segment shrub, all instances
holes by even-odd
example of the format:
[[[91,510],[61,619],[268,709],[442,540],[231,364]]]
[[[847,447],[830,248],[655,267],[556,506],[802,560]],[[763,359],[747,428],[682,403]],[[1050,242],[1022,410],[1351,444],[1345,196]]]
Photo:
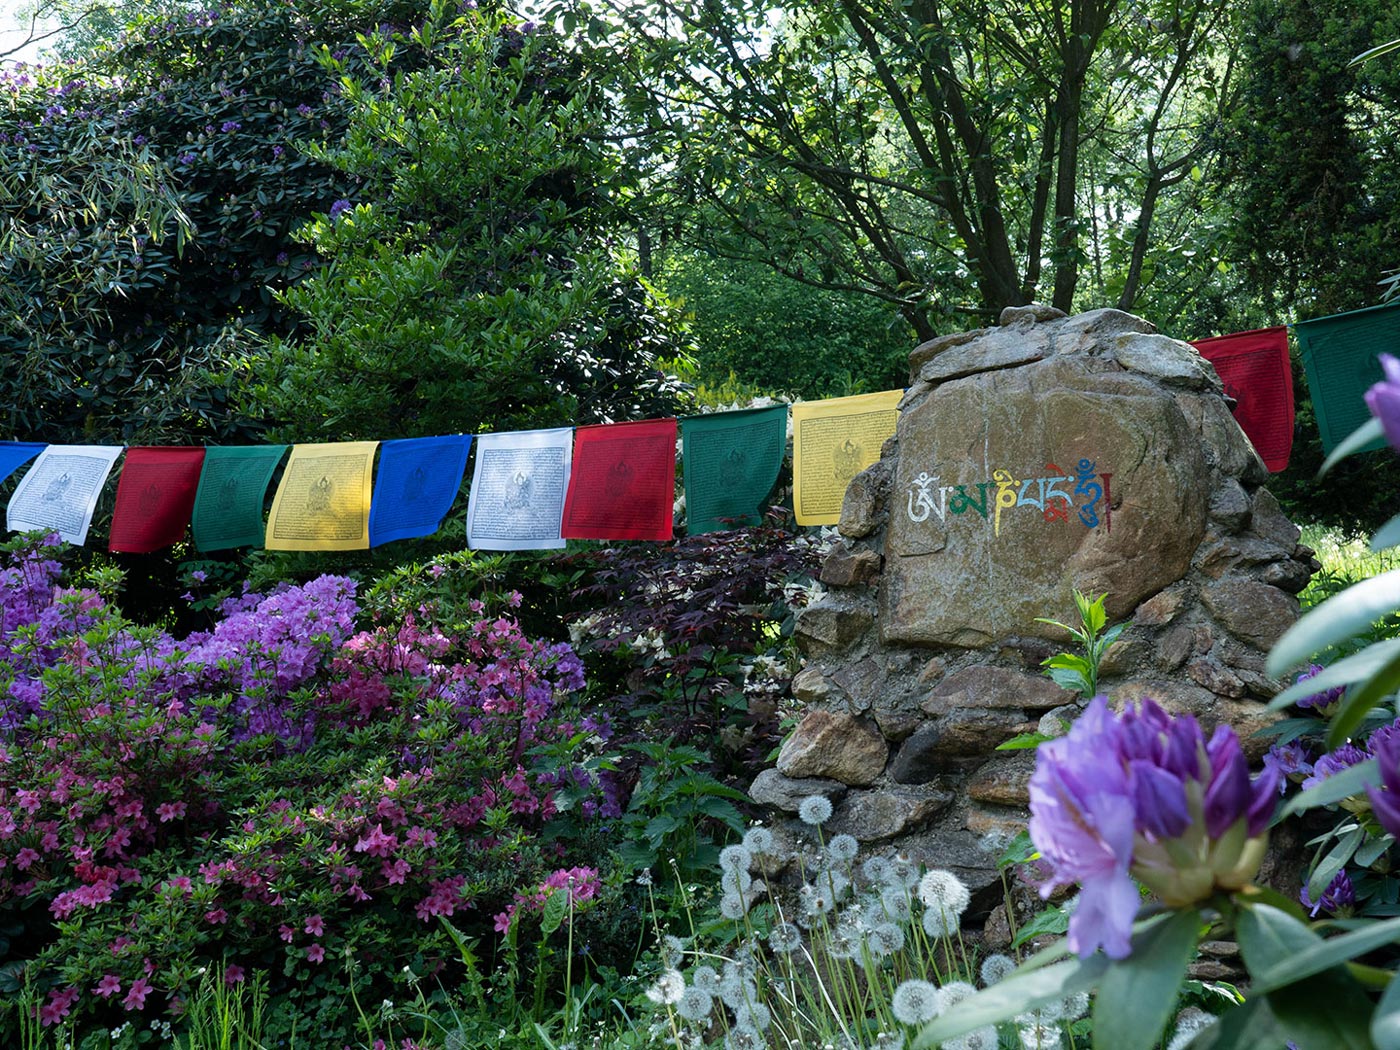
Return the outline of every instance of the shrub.
[[[610,807],[584,766],[595,724],[573,702],[583,683],[583,667],[568,645],[529,639],[510,618],[484,615],[449,632],[409,608],[358,629],[354,581],[334,576],[230,600],[213,630],[178,640],[156,628],[132,626],[94,590],[55,587],[60,571],[43,542],[18,548],[0,577],[5,613],[0,641],[0,918],[22,927],[8,950],[11,974],[23,969],[43,996],[42,1020],[89,1016],[102,1023],[162,1011],[175,1016],[202,975],[211,971],[232,985],[265,970],[284,1025],[326,1042],[350,1035],[346,994],[390,994],[411,975],[448,974],[460,953],[439,920],[449,918],[469,935],[493,937],[494,916],[521,902],[515,892],[578,868],[568,851]]]

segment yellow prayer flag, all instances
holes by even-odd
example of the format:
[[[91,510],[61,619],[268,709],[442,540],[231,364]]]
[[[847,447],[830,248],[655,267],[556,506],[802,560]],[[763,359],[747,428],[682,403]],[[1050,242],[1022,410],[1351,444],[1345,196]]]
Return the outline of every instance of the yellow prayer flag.
[[[368,548],[368,519],[371,503],[373,461],[378,441],[294,445],[272,507],[266,532],[266,548],[281,550],[355,550]]]
[[[802,525],[831,525],[839,521],[845,491],[852,478],[878,460],[883,442],[895,434],[902,389],[878,393],[793,404],[794,505],[797,522]]]

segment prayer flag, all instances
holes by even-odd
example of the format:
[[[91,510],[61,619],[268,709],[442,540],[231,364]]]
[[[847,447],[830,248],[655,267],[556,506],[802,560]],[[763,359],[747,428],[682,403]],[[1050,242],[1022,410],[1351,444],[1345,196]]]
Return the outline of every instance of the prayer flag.
[[[448,436],[384,441],[380,446],[380,455],[369,519],[369,545],[375,547],[390,541],[431,535],[438,530],[443,519],[450,510],[460,488],[471,440],[469,435]]]
[[[1291,452],[1294,424],[1294,397],[1286,326],[1274,327],[1193,341],[1192,345],[1214,366],[1222,381],[1226,394],[1236,401],[1234,416],[1270,471],[1277,472],[1287,467]]]
[[[1371,418],[1362,396],[1369,387],[1384,378],[1377,356],[1383,351],[1400,357],[1400,303],[1363,309],[1297,323],[1294,327],[1325,454]],[[1364,447],[1371,451],[1385,446],[1382,438]]]
[[[192,533],[196,548],[202,552],[246,546],[262,547],[264,540],[263,510],[267,487],[288,446],[284,445],[216,446],[207,447],[192,514]]]
[[[8,505],[6,526],[12,531],[46,530],[57,532],[64,541],[76,545],[84,544],[101,490],[123,446],[48,445],[21,480]]]
[[[378,441],[294,444],[268,518],[266,549],[311,551],[367,549],[373,461]]]
[[[566,546],[560,528],[572,461],[573,428],[553,429],[480,435],[476,437],[476,459],[469,499],[467,526],[468,546],[474,549],[497,550],[557,549]]]
[[[802,525],[829,525],[839,522],[845,492],[852,478],[878,460],[884,441],[895,434],[902,389],[812,402],[800,402],[792,406],[794,434],[794,506],[797,522]]]
[[[128,450],[118,482],[115,507],[109,540],[109,550],[143,553],[174,545],[180,541],[190,520],[205,454],[202,447],[133,447]]]
[[[16,469],[35,457],[47,447],[45,443],[5,442],[0,444],[0,482],[6,480]]]
[[[777,480],[786,445],[787,406],[778,404],[773,407],[718,413],[681,419],[687,531],[693,535],[726,527],[722,519],[732,519],[748,526],[760,522],[761,504]]]
[[[677,424],[674,418],[581,427],[575,433],[574,465],[565,502],[562,533],[568,539],[622,540],[627,539],[666,541],[672,538],[675,488],[675,451]]]

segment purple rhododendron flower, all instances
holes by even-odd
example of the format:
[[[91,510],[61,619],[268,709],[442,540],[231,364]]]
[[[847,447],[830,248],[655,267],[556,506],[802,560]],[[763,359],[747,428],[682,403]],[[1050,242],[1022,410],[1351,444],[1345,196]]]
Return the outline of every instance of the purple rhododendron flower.
[[[1354,765],[1366,761],[1370,756],[1366,751],[1356,745],[1347,744],[1317,759],[1314,765],[1312,775],[1303,780],[1301,785],[1304,790],[1314,787],[1331,777]]]
[[[1302,774],[1307,775],[1313,772],[1313,764],[1308,759],[1307,749],[1297,740],[1286,744],[1273,745],[1263,757],[1263,766],[1276,770],[1279,776],[1279,792],[1283,793],[1287,785],[1287,776],[1294,774]]]
[[[1343,870],[1337,873],[1316,902],[1310,899],[1306,880],[1301,888],[1299,895],[1300,902],[1308,909],[1311,917],[1317,917],[1320,911],[1325,911],[1329,914],[1336,915],[1345,909],[1349,909],[1357,902],[1354,887],[1347,873]]]
[[[338,199],[332,205],[329,211],[329,218],[333,220],[345,212],[350,211],[353,207],[349,201],[344,199]]]
[[[1341,699],[1345,692],[1345,686],[1337,686],[1320,692],[1306,696],[1296,701],[1296,706],[1305,709],[1313,709],[1323,713],[1327,712],[1333,705]],[[1300,683],[1316,676],[1324,670],[1323,665],[1311,664],[1297,676],[1296,682]]]
[[[1371,387],[1364,396],[1368,408],[1373,416],[1380,421],[1387,440],[1393,448],[1400,449],[1400,360],[1383,352],[1379,357],[1385,378]]]
[[[1378,733],[1372,736],[1371,749],[1377,760],[1381,783],[1378,787],[1367,786],[1367,792],[1375,816],[1389,834],[1400,837],[1400,736],[1389,734],[1377,740]]]
[[[1270,767],[1252,781],[1237,738],[1227,726],[1218,727],[1208,742],[1193,716],[1172,717],[1150,699],[1115,716],[1103,696],[1096,697],[1065,737],[1041,745],[1030,787],[1030,834],[1050,872],[1041,895],[1077,881],[1082,887],[1080,903],[1069,923],[1069,946],[1083,957],[1102,947],[1111,958],[1129,955],[1131,926],[1140,902],[1134,876],[1172,907],[1186,907],[1221,889],[1240,889],[1256,874],[1262,855],[1281,773]]]

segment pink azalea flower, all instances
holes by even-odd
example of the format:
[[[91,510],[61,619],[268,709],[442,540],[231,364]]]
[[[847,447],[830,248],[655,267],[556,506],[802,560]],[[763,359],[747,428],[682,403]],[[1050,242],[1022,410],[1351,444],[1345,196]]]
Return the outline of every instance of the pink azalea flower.
[[[312,944],[306,950],[306,954],[309,961],[313,963],[321,963],[325,956],[325,951],[322,945],[318,944]]]
[[[134,1011],[143,1009],[148,995],[152,989],[152,985],[144,978],[137,978],[130,986],[127,994],[122,1004],[127,1011]]]
[[[121,981],[117,976],[109,973],[105,975],[92,990],[94,995],[104,998],[108,998],[120,991]]]

